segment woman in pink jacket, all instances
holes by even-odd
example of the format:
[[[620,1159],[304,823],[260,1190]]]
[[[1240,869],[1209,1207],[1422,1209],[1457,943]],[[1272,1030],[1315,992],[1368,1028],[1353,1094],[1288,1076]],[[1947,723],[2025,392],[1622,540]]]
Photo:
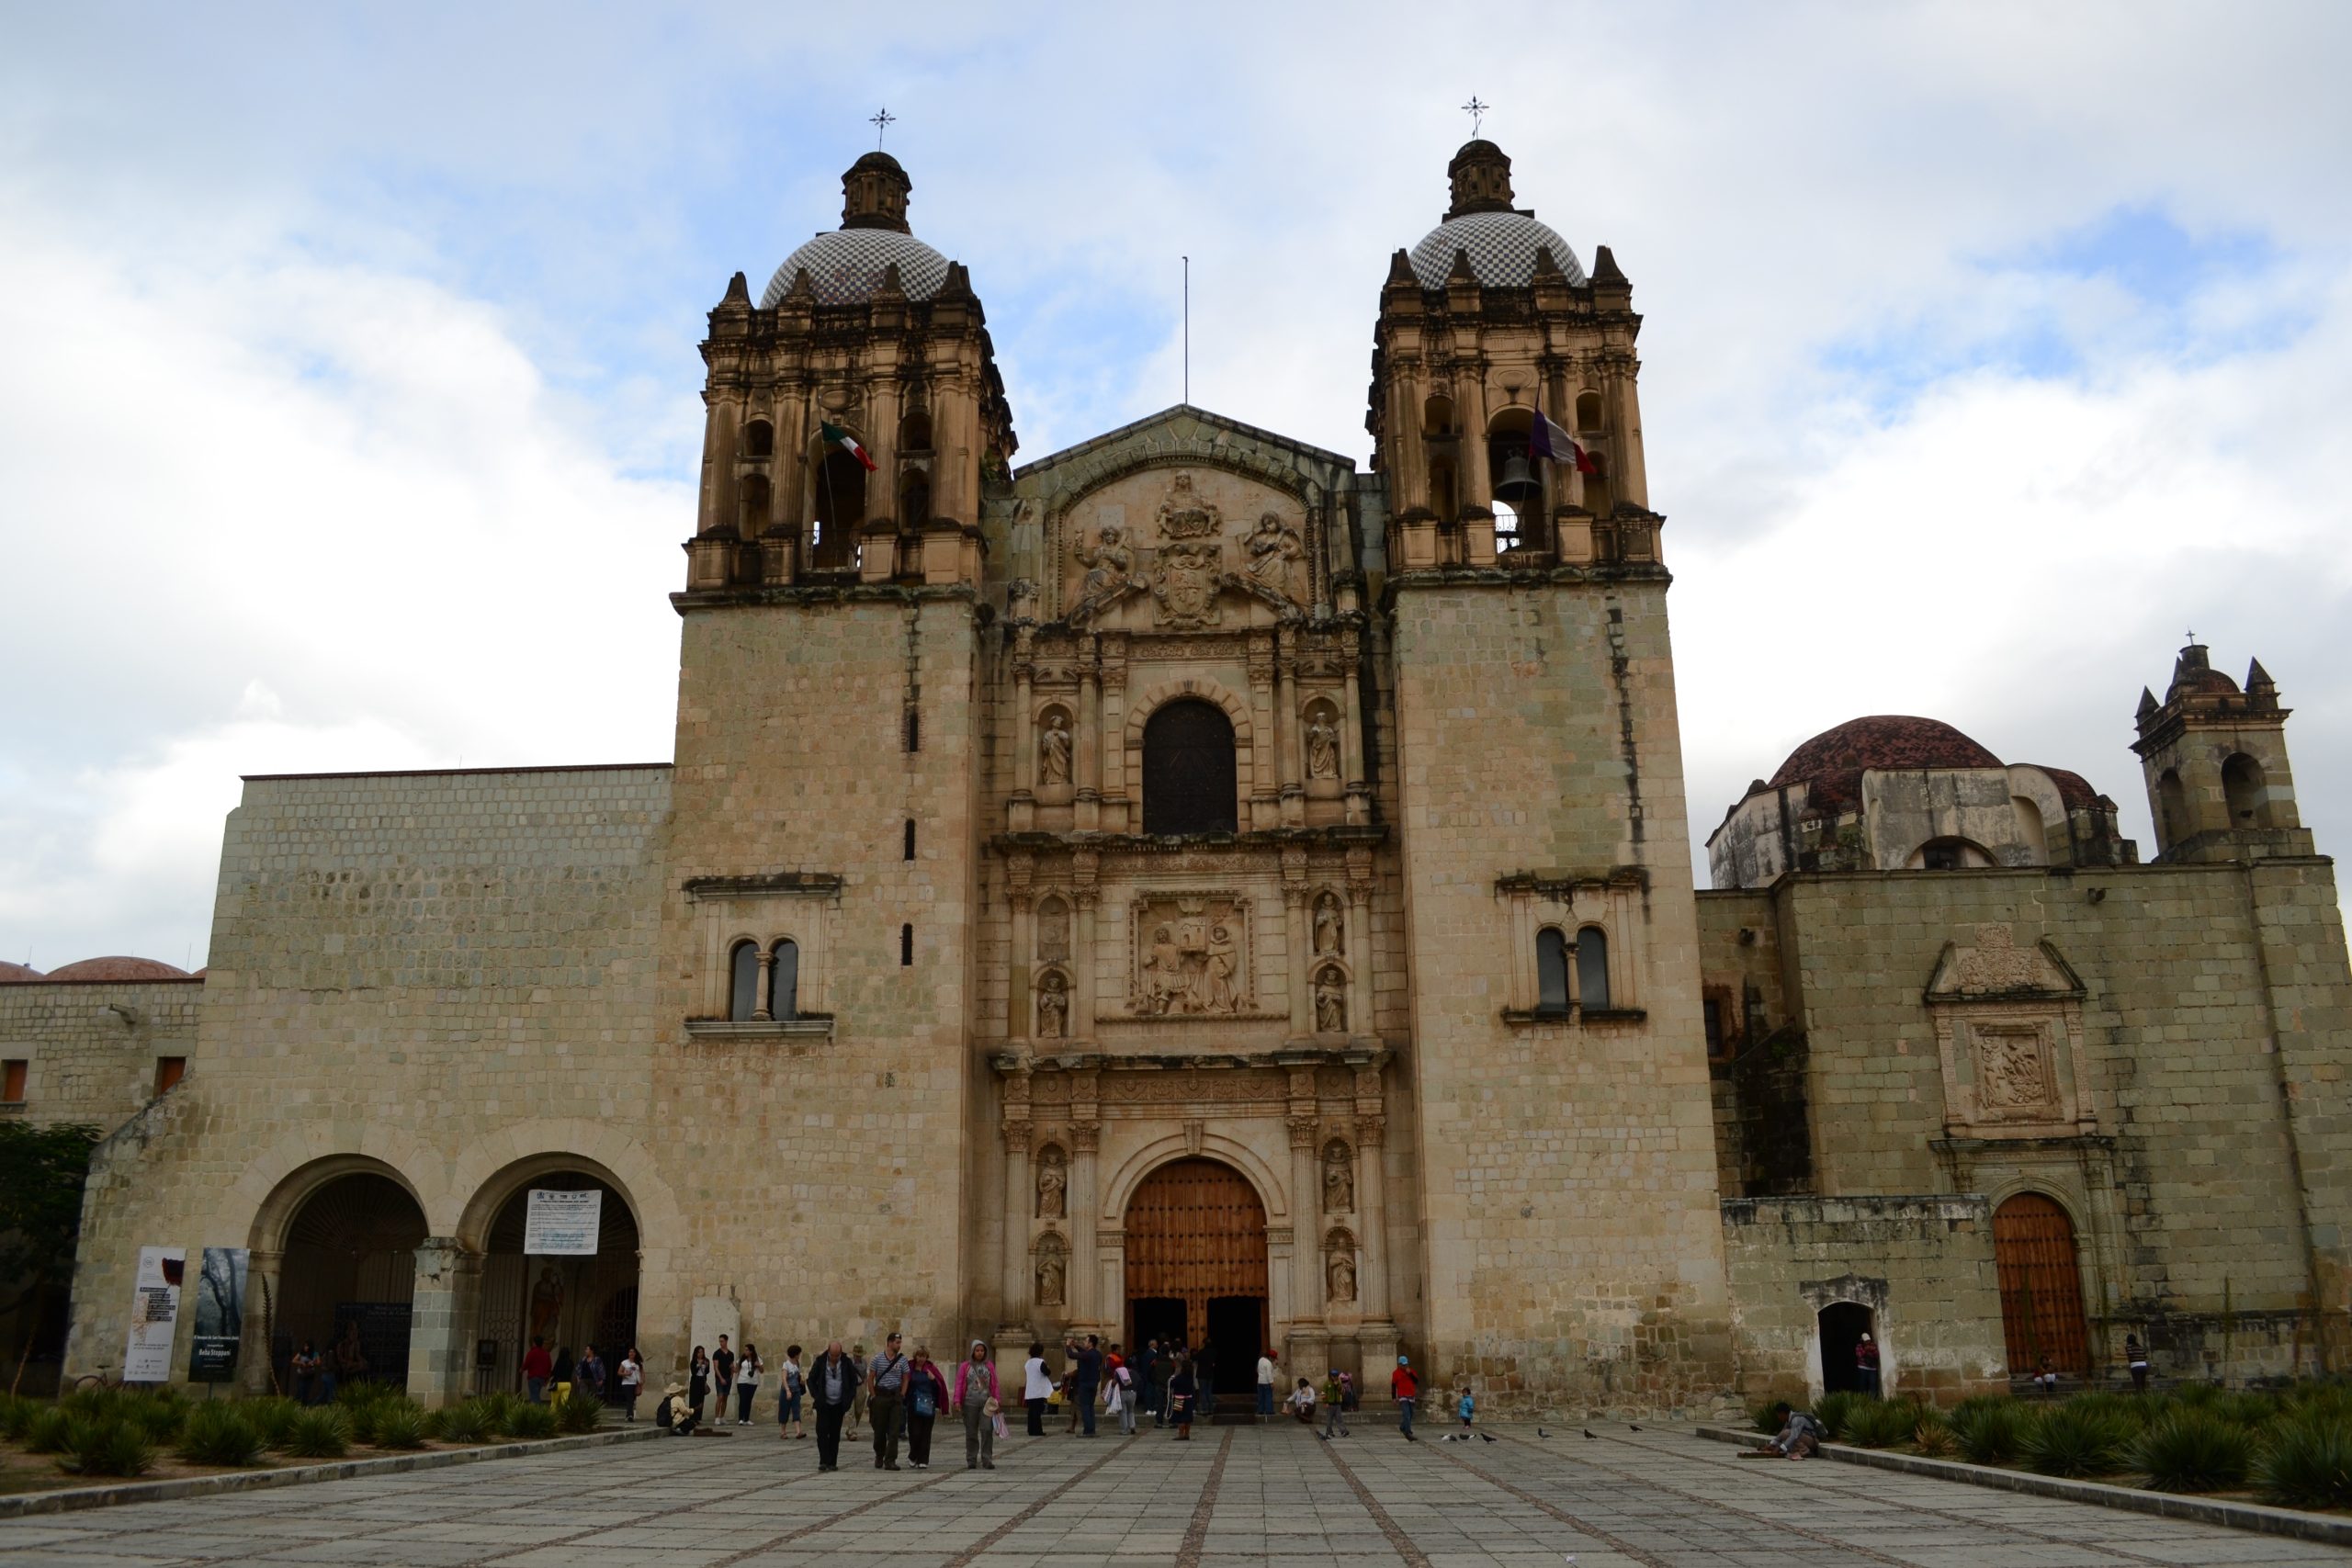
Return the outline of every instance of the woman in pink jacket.
[[[961,1412],[966,1434],[967,1469],[995,1469],[992,1457],[996,1418],[1001,1406],[997,1375],[989,1347],[984,1340],[973,1340],[966,1359],[958,1364],[954,1382],[953,1397],[956,1408]]]

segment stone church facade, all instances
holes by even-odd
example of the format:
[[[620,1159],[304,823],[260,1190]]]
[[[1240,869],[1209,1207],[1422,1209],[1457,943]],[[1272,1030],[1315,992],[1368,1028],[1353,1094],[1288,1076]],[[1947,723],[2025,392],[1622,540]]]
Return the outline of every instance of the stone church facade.
[[[2108,801],[2071,772],[2007,765],[1928,720],[1865,719],[1811,743],[1731,811],[1694,890],[1658,515],[1646,487],[1630,284],[1604,246],[1591,268],[1514,200],[1509,159],[1478,141],[1455,155],[1444,221],[1393,260],[1375,303],[1368,465],[1184,405],[1016,468],[1013,419],[970,276],[910,231],[906,172],[876,152],[846,175],[843,222],[795,252],[756,302],[740,273],[709,319],[704,471],[685,563],[675,754],[659,765],[251,778],[227,830],[209,970],[175,1036],[186,1077],[80,1100],[42,1089],[82,1050],[79,998],[27,971],[0,985],[0,1042],[36,1067],[16,1114],[100,1122],[63,1370],[119,1366],[141,1247],[250,1248],[248,1386],[266,1387],[292,1341],[349,1337],[428,1403],[513,1382],[522,1344],[639,1343],[658,1372],[722,1331],[769,1348],[905,1330],[940,1354],[977,1335],[1012,1354],[1069,1334],[1211,1340],[1229,1367],[1270,1346],[1292,1371],[1358,1370],[1378,1393],[1398,1351],[1510,1408],[1668,1408],[1838,1383],[1860,1324],[1880,1334],[1894,1389],[1956,1395],[2054,1355],[2095,1376],[2141,1331],[2183,1372],[2280,1373],[2344,1362],[2351,993],[2331,870],[2297,823],[2275,686],[2213,675],[2198,649],[2140,718],[2161,852],[2141,866]],[[604,1193],[594,1256],[526,1253],[525,1194],[537,1187]],[[1529,461],[1539,407],[1587,460]]]

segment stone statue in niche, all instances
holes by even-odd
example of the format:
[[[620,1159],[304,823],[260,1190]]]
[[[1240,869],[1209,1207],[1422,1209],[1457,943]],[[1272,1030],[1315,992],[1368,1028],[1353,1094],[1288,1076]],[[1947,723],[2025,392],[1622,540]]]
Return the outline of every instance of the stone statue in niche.
[[[1047,900],[1040,908],[1037,918],[1037,958],[1049,963],[1066,961],[1069,954],[1069,912],[1067,904],[1057,898]]]
[[[1352,1258],[1348,1251],[1334,1250],[1329,1256],[1327,1264],[1327,1297],[1329,1302],[1337,1303],[1353,1303],[1357,1295],[1356,1269]]]
[[[1124,529],[1116,524],[1105,525],[1099,530],[1098,543],[1091,548],[1081,540],[1072,551],[1079,562],[1088,569],[1082,581],[1080,593],[1081,603],[1102,599],[1127,585],[1133,569],[1133,552],[1124,542]]]
[[[1316,901],[1313,919],[1313,951],[1318,955],[1337,955],[1342,951],[1344,937],[1343,918],[1337,898],[1327,893]]]
[[[1039,779],[1042,784],[1049,785],[1068,784],[1071,777],[1072,739],[1067,716],[1058,707],[1048,710],[1046,726],[1039,738]]]
[[[1057,1219],[1065,1217],[1067,1183],[1067,1172],[1063,1155],[1057,1146],[1048,1145],[1040,1155],[1036,1180],[1038,1218]]]
[[[1310,778],[1337,778],[1339,771],[1339,731],[1332,710],[1326,705],[1317,703],[1309,709],[1306,732],[1307,773]]]
[[[1068,984],[1058,971],[1048,970],[1038,984],[1036,1035],[1040,1039],[1057,1040],[1066,1037],[1069,1008]]]
[[[2046,1062],[2038,1033],[1980,1031],[1976,1032],[1976,1051],[1983,1103],[1988,1111],[2012,1112],[2046,1108],[2051,1100]]]
[[[1345,1141],[1335,1139],[1328,1145],[1325,1151],[1323,1169],[1323,1196],[1325,1213],[1334,1214],[1352,1213],[1354,1207],[1354,1185],[1353,1164],[1351,1151]]]
[[[1035,1269],[1037,1303],[1041,1306],[1059,1306],[1064,1304],[1067,1266],[1057,1237],[1050,1237],[1040,1249]]]
[[[1303,558],[1304,550],[1297,530],[1288,527],[1276,513],[1263,513],[1253,531],[1243,543],[1249,558],[1248,571],[1254,581],[1287,597],[1295,597],[1291,587],[1292,563]]]
[[[1336,967],[1327,966],[1317,973],[1314,986],[1314,1006],[1317,1032],[1328,1033],[1344,1033],[1347,1029],[1346,1003],[1344,976]]]

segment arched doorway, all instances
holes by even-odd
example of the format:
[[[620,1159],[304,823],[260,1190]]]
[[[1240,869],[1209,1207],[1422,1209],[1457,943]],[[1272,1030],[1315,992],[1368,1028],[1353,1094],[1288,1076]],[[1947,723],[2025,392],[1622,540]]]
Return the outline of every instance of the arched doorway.
[[[1124,1225],[1127,1342],[1135,1346],[1153,1337],[1215,1348],[1217,1387],[1250,1397],[1256,1359],[1270,1340],[1266,1214],[1259,1194],[1242,1172],[1216,1160],[1195,1157],[1176,1160],[1155,1170],[1138,1186],[1128,1203]]]
[[[475,1343],[475,1385],[478,1392],[522,1388],[521,1356],[534,1337],[543,1338],[551,1352],[578,1354],[592,1344],[602,1352],[609,1371],[637,1334],[639,1229],[628,1200],[610,1185],[580,1170],[560,1170],[530,1178],[505,1199],[490,1226],[484,1249],[480,1311]],[[530,1191],[601,1192],[597,1247],[594,1255],[540,1256],[525,1253]]]
[[[329,1179],[302,1201],[286,1232],[270,1348],[281,1387],[291,1391],[290,1359],[306,1340],[323,1353],[356,1339],[367,1379],[405,1388],[408,1370],[416,1250],[427,1235],[426,1220],[415,1198],[397,1181],[381,1174],[361,1171]]]
[[[1860,1373],[1857,1352],[1862,1335],[1875,1332],[1871,1309],[1860,1303],[1841,1301],[1829,1303],[1817,1315],[1824,1392],[1865,1392]]]
[[[2036,1372],[2045,1356],[2061,1373],[2086,1374],[2089,1363],[2075,1235],[2069,1214],[2053,1199],[2038,1192],[2020,1192],[2000,1204],[1994,1213],[1994,1244],[2008,1363],[2012,1376]]]

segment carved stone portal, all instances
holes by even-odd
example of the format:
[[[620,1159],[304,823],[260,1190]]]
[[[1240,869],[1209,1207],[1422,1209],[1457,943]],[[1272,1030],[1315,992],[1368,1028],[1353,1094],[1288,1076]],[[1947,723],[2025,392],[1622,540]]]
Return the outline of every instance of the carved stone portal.
[[[2001,1115],[2051,1109],[2055,1099],[2048,1054],[2041,1029],[2004,1030],[1979,1026],[1970,1030],[1973,1038],[1981,1103],[1988,1112]]]
[[[1130,1007],[1138,1017],[1228,1016],[1249,1010],[1249,906],[1229,895],[1204,895],[1139,897],[1133,906],[1134,964]]]

